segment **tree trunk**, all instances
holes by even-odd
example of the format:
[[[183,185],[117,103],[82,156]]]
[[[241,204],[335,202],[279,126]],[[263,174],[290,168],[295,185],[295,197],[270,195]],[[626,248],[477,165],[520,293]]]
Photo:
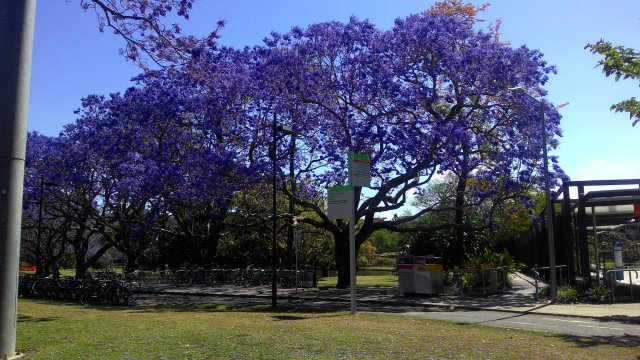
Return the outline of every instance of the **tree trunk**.
[[[212,268],[216,262],[217,248],[219,244],[222,232],[224,231],[225,227],[223,220],[226,215],[226,211],[221,211],[209,224],[209,231],[207,236],[204,240],[205,244],[204,245],[205,249],[202,260],[200,266],[204,268]]]
[[[458,177],[455,199],[455,225],[463,225],[464,221],[464,213],[465,199],[466,185],[468,178],[468,174],[464,173]],[[456,236],[454,245],[452,250],[453,261],[451,262],[455,265],[460,265],[464,259],[465,249],[465,233],[463,228],[459,227],[456,230]]]
[[[86,253],[82,251],[77,247],[74,247],[75,263],[75,268],[76,272],[75,277],[78,279],[82,278],[85,274],[88,267],[86,266],[85,257]]]
[[[74,247],[74,251],[76,260],[76,278],[81,279],[92,265],[93,266],[102,255],[114,245],[110,244],[107,244],[102,246],[95,254],[88,259],[85,259],[87,252],[86,247],[85,250]]]
[[[139,255],[136,251],[132,249],[132,250],[127,252],[127,261],[124,268],[124,272],[127,273],[132,273],[136,268],[136,262]]]

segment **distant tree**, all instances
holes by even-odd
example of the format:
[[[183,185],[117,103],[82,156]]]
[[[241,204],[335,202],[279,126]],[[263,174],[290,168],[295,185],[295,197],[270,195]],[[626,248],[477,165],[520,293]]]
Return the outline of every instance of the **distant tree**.
[[[24,216],[31,219],[24,224],[27,230],[33,229],[34,223],[37,219],[33,218],[36,205],[40,195],[40,180],[52,182],[57,185],[44,191],[45,215],[45,234],[50,237],[57,236],[61,246],[69,245],[74,255],[76,276],[80,277],[99,260],[102,255],[111,248],[113,244],[102,241],[103,230],[99,225],[100,213],[96,205],[100,202],[101,194],[98,168],[97,164],[98,160],[85,144],[71,140],[67,136],[51,137],[29,132],[27,140],[27,153],[25,168]],[[28,232],[34,234],[33,230]]]
[[[483,11],[490,6],[490,3],[485,3],[480,6],[476,6],[470,2],[466,3],[460,0],[446,0],[444,1],[437,1],[427,12],[431,14],[440,14],[455,17],[461,20],[472,24],[479,21],[483,21],[477,18],[478,13]]]
[[[369,240],[379,253],[389,252],[393,252],[397,250],[398,241],[397,234],[386,229],[382,229],[377,231],[372,234]]]
[[[610,42],[601,39],[594,44],[589,44],[584,47],[589,50],[594,54],[598,54],[605,57],[597,62],[597,66],[601,66],[604,74],[608,77],[613,75],[616,81],[620,80],[621,78],[626,79],[640,80],[640,52],[628,47],[620,46],[615,46]],[[629,98],[631,99],[624,100],[611,106],[611,110],[618,112],[627,112],[632,120],[634,127],[640,120],[640,101],[633,97]]]

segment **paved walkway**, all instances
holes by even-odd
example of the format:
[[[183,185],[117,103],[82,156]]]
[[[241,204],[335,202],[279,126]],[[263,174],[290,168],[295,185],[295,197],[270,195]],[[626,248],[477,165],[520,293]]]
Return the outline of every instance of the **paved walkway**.
[[[396,287],[374,286],[357,288],[357,303],[369,307],[383,307],[387,310],[395,308],[399,311],[403,308],[409,307],[413,308],[417,307],[477,310],[489,310],[498,311],[598,318],[602,320],[615,320],[640,324],[640,303],[619,303],[599,305],[589,304],[550,304],[546,302],[537,302],[534,297],[535,289],[532,278],[522,275],[514,278],[512,289],[505,293],[484,296],[460,295],[432,296],[403,296],[398,294]],[[215,297],[242,298],[254,304],[259,303],[271,304],[271,287],[265,287],[209,286],[189,285],[182,286],[158,284],[148,284],[143,287],[144,293],[174,297],[178,295],[185,297]],[[278,302],[296,303],[313,302],[320,304],[331,304],[335,307],[344,306],[345,311],[349,309],[350,289],[305,289],[278,289]],[[151,297],[142,297],[150,302]]]

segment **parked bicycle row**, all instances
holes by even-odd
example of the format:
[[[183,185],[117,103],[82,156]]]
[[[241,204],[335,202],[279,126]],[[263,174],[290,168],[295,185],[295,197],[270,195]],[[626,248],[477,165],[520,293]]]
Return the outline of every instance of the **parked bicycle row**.
[[[112,279],[106,280],[86,278],[88,279],[78,279],[67,277],[58,279],[37,277],[33,276],[21,276],[19,283],[19,297],[41,299],[76,302],[88,305],[126,305],[134,301],[138,298],[140,291],[140,284],[135,281],[119,279]]]
[[[183,270],[141,271],[136,271],[132,273],[103,272],[93,273],[93,277],[101,279],[118,279],[134,281],[142,283],[169,284],[179,285],[182,284],[195,284],[215,286],[225,285],[246,286],[261,286],[270,285],[272,281],[272,273],[271,269],[250,268],[244,269],[205,269]],[[304,270],[285,270],[281,269],[277,271],[277,278],[278,286],[283,288],[306,287],[314,287],[316,282],[312,271]]]

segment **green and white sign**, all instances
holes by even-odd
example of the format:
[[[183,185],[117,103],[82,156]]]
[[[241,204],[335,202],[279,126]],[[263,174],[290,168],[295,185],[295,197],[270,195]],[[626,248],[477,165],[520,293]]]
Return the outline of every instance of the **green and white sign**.
[[[345,186],[336,186],[328,189],[327,204],[327,214],[330,219],[347,219],[351,218],[354,204],[354,185],[347,185]]]
[[[371,161],[369,156],[365,154],[350,153],[349,154],[349,181],[351,185],[363,187],[370,187],[370,167]]]

